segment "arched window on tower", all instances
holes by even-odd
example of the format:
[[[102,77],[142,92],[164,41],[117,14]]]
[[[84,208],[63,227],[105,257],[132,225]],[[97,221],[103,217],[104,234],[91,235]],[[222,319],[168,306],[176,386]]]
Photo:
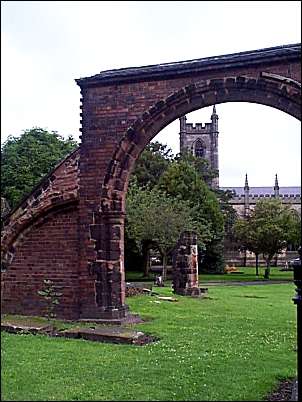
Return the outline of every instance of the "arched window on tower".
[[[203,158],[205,155],[205,148],[203,142],[199,139],[197,139],[196,143],[195,141],[194,151],[194,155],[197,157]]]

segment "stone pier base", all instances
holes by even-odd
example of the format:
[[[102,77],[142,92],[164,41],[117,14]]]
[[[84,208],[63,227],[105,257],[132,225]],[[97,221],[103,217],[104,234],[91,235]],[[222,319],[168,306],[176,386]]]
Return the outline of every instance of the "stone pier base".
[[[185,296],[200,297],[208,290],[198,288],[198,259],[197,238],[196,233],[187,231],[182,233],[174,251],[173,260],[173,289],[174,293]]]

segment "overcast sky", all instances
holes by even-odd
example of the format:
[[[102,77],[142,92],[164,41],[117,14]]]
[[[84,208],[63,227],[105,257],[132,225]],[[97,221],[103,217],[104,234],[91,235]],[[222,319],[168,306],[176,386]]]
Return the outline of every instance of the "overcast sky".
[[[80,91],[74,79],[94,75],[104,70],[187,60],[301,42],[301,1],[295,1],[140,1],[84,1],[1,1],[1,57],[2,84],[1,89],[2,103],[1,143],[5,141],[8,135],[20,135],[23,130],[36,126],[57,131],[65,137],[71,134],[79,141],[80,115]],[[301,185],[301,130],[299,121],[281,111],[260,105],[244,103],[227,103],[216,106],[219,117],[219,158],[221,186],[242,186],[247,172],[250,186],[273,185],[275,173],[279,173],[279,186]],[[179,150],[179,121],[174,121],[155,138],[171,147],[176,154]],[[210,122],[211,107],[188,114],[188,122]]]

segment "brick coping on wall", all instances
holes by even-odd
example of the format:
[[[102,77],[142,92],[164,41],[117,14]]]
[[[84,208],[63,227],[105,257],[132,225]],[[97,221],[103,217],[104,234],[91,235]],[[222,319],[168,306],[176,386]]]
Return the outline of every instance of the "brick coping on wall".
[[[244,64],[248,63],[250,65],[270,63],[274,57],[279,60],[284,57],[287,61],[293,59],[299,58],[301,54],[301,44],[292,44],[235,53],[177,62],[159,64],[137,67],[132,67],[117,69],[105,70],[93,76],[80,78],[75,80],[77,84],[83,87],[95,84],[109,84],[142,80],[173,78],[180,77],[184,75],[203,72],[207,70],[219,69],[223,66],[223,69],[240,67]]]

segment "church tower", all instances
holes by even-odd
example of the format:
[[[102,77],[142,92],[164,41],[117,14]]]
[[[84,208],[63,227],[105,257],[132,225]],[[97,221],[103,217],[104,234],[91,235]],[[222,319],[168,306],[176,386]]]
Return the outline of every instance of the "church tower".
[[[218,116],[216,113],[216,108],[214,104],[211,119],[211,123],[197,123],[194,125],[191,123],[186,123],[186,116],[182,116],[180,119],[180,153],[187,151],[191,152],[194,156],[203,158],[207,160],[211,168],[218,171],[219,170],[218,163]],[[219,188],[219,178],[218,176],[212,180],[211,186],[214,188]]]

